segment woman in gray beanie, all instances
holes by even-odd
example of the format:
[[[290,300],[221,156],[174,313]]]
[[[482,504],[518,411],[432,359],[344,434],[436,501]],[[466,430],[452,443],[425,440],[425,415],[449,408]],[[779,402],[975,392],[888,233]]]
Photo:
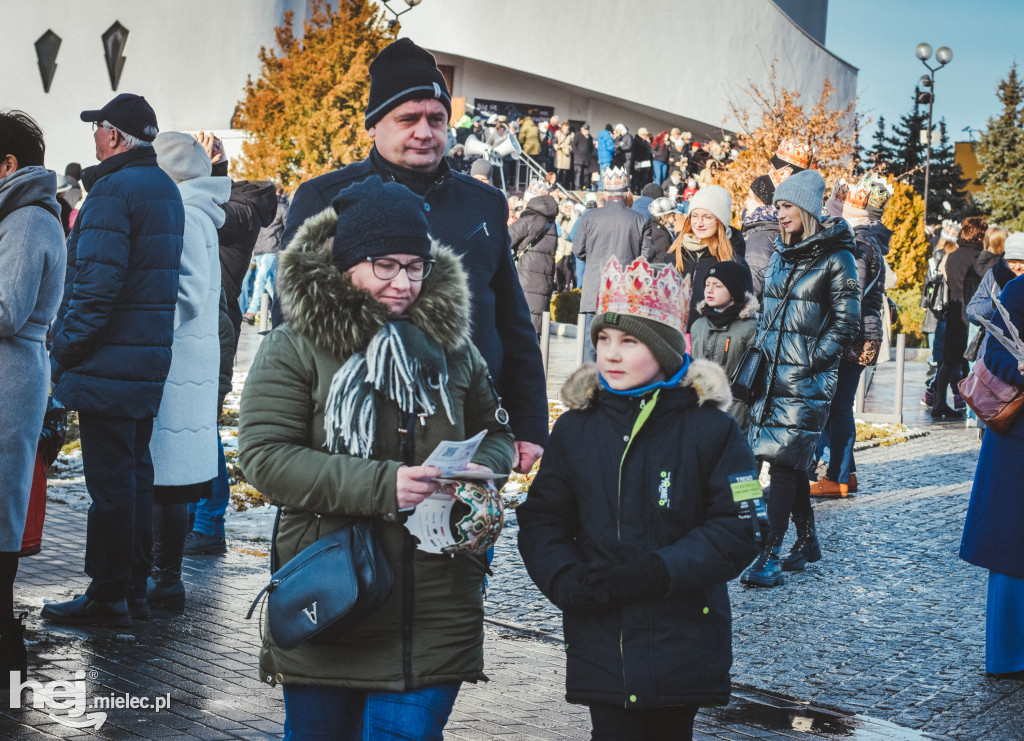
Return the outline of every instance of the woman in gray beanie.
[[[760,396],[751,409],[749,440],[759,462],[771,464],[771,484],[768,505],[770,532],[761,554],[740,578],[744,583],[769,587],[784,584],[783,571],[797,571],[822,556],[815,534],[807,467],[825,423],[836,386],[839,360],[860,329],[860,291],[854,255],[854,234],[845,219],[819,220],[826,183],[817,171],[809,170],[793,175],[778,186],[774,198],[781,230],[764,278],[763,308],[755,342],[764,355]],[[791,515],[798,538],[784,559],[779,555]]]

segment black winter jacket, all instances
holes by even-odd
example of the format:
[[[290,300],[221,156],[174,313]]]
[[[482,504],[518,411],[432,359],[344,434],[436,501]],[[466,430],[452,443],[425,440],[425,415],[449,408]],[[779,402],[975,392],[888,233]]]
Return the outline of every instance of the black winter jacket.
[[[509,229],[510,237],[520,283],[526,298],[535,330],[540,334],[543,312],[548,311],[555,282],[555,255],[558,245],[557,233],[554,221],[558,211],[557,203],[551,195],[532,197],[517,221]]]
[[[222,285],[228,300],[228,312],[234,329],[236,345],[243,314],[238,304],[242,283],[251,261],[253,250],[261,229],[271,224],[277,212],[277,200],[274,183],[268,182],[233,181],[229,201],[221,205],[226,215],[225,223],[218,231],[220,254]]]
[[[340,190],[373,174],[379,175],[386,181],[400,182],[425,197],[431,236],[454,250],[461,258],[469,277],[473,324],[472,340],[485,359],[496,384],[516,439],[544,446],[548,433],[548,416],[545,380],[539,345],[513,263],[507,227],[508,205],[500,191],[470,177],[452,172],[443,159],[434,177],[414,178],[392,166],[373,149],[369,158],[303,183],[293,196],[283,239],[286,247],[299,227],[310,217],[329,207]],[[280,314],[275,313],[275,325]]]
[[[112,156],[82,173],[89,192],[68,239],[67,270],[63,300],[56,319],[52,349],[53,395],[69,409],[137,419],[156,417],[170,363],[185,218],[180,193],[173,181],[158,167],[155,151],[150,147],[140,147]]]
[[[765,391],[752,407],[749,440],[757,458],[805,470],[814,451],[835,391],[839,360],[860,330],[860,287],[853,253],[855,236],[844,219],[832,219],[825,222],[823,231],[795,245],[784,245],[779,239],[765,275],[763,305],[757,336],[766,359]],[[797,273],[804,273],[793,286],[787,304],[780,311],[779,306]]]
[[[730,695],[731,617],[726,582],[736,577],[757,553],[751,520],[741,519],[739,479],[757,480],[754,459],[735,421],[722,410],[732,398],[723,370],[709,361],[693,360],[681,386],[638,398],[613,395],[600,387],[595,366],[588,364],[575,373],[562,391],[571,409],[558,419],[527,500],[515,510],[520,524],[519,547],[528,572],[544,594],[553,600],[570,570],[600,568],[657,554],[666,566],[671,585],[664,597],[563,617],[567,662],[567,700],[579,703],[603,702],[632,709],[685,704],[724,704]]]
[[[577,132],[573,138],[571,145],[572,151],[572,160],[574,166],[588,167],[591,160],[596,158],[596,154],[595,145],[593,139],[590,135],[585,135],[581,132]]]
[[[861,324],[860,331],[852,344],[868,341],[880,341],[882,337],[882,326],[881,311],[885,303],[884,270],[883,258],[871,233],[871,225],[854,227],[855,242],[854,253],[861,294]]]
[[[703,300],[705,283],[711,268],[720,261],[711,254],[710,248],[706,248],[696,252],[688,250],[681,245],[683,266],[682,275],[691,275],[692,289],[686,330],[688,333],[693,323],[700,315],[697,305]],[[734,250],[733,261],[746,266],[743,256]],[[750,290],[751,284],[749,278],[744,290]],[[731,230],[734,235],[736,230]]]

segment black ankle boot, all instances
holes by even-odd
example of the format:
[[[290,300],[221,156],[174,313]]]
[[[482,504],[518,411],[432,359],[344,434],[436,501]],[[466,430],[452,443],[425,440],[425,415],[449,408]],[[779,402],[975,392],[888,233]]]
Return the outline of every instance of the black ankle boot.
[[[146,598],[151,609],[182,613],[185,605],[185,590],[181,578],[181,570],[184,544],[188,529],[188,519],[187,504],[155,504],[153,510],[153,570],[147,585]]]
[[[779,532],[770,532],[761,553],[755,561],[741,576],[741,582],[756,586],[771,587],[780,586],[785,583],[780,557],[780,552],[784,534]]]
[[[788,554],[782,560],[782,571],[802,571],[807,564],[819,561],[822,556],[819,543],[816,537],[816,532],[813,515],[805,516],[793,516],[792,520],[796,529],[797,538]]]
[[[10,686],[10,672],[15,671],[20,672],[20,682],[24,683],[27,678],[27,653],[24,642],[24,633],[25,629],[22,621],[28,613],[22,613],[17,617],[6,615],[0,625],[0,689],[8,690]]]

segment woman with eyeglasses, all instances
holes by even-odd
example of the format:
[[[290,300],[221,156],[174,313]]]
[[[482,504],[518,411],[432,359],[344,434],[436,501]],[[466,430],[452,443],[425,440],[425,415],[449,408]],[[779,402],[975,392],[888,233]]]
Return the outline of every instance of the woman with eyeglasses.
[[[731,217],[731,197],[725,189],[715,184],[698,191],[690,201],[689,209],[677,237],[669,249],[669,253],[675,255],[675,264],[680,273],[691,276],[693,289],[686,326],[687,335],[692,324],[699,316],[697,305],[703,298],[703,287],[712,266],[719,262],[734,261],[746,266],[744,260],[734,249],[731,229],[729,225]]]
[[[279,288],[285,322],[263,338],[240,400],[239,461],[248,481],[281,508],[273,546],[280,567],[317,540],[361,517],[371,522],[391,568],[394,583],[385,602],[340,636],[286,650],[275,644],[267,623],[260,660],[263,681],[283,685],[286,714],[284,739],[439,739],[463,681],[483,681],[483,583],[486,559],[463,552],[452,555],[423,552],[403,525],[407,513],[439,488],[440,469],[422,463],[442,441],[459,441],[487,431],[469,467],[502,478],[511,470],[514,445],[485,362],[470,340],[469,290],[459,257],[430,238],[422,198],[400,185],[373,177],[342,190],[330,208],[306,221],[281,257]]]

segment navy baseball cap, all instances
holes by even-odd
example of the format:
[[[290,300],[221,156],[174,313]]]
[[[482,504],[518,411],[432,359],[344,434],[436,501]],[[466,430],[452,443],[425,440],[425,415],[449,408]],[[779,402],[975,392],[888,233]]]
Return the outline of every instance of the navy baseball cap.
[[[98,122],[106,121],[122,131],[144,141],[153,142],[158,132],[158,126],[155,113],[144,97],[129,93],[122,93],[106,104],[101,110],[85,110],[79,115],[83,122]],[[147,134],[146,128],[151,128]]]

